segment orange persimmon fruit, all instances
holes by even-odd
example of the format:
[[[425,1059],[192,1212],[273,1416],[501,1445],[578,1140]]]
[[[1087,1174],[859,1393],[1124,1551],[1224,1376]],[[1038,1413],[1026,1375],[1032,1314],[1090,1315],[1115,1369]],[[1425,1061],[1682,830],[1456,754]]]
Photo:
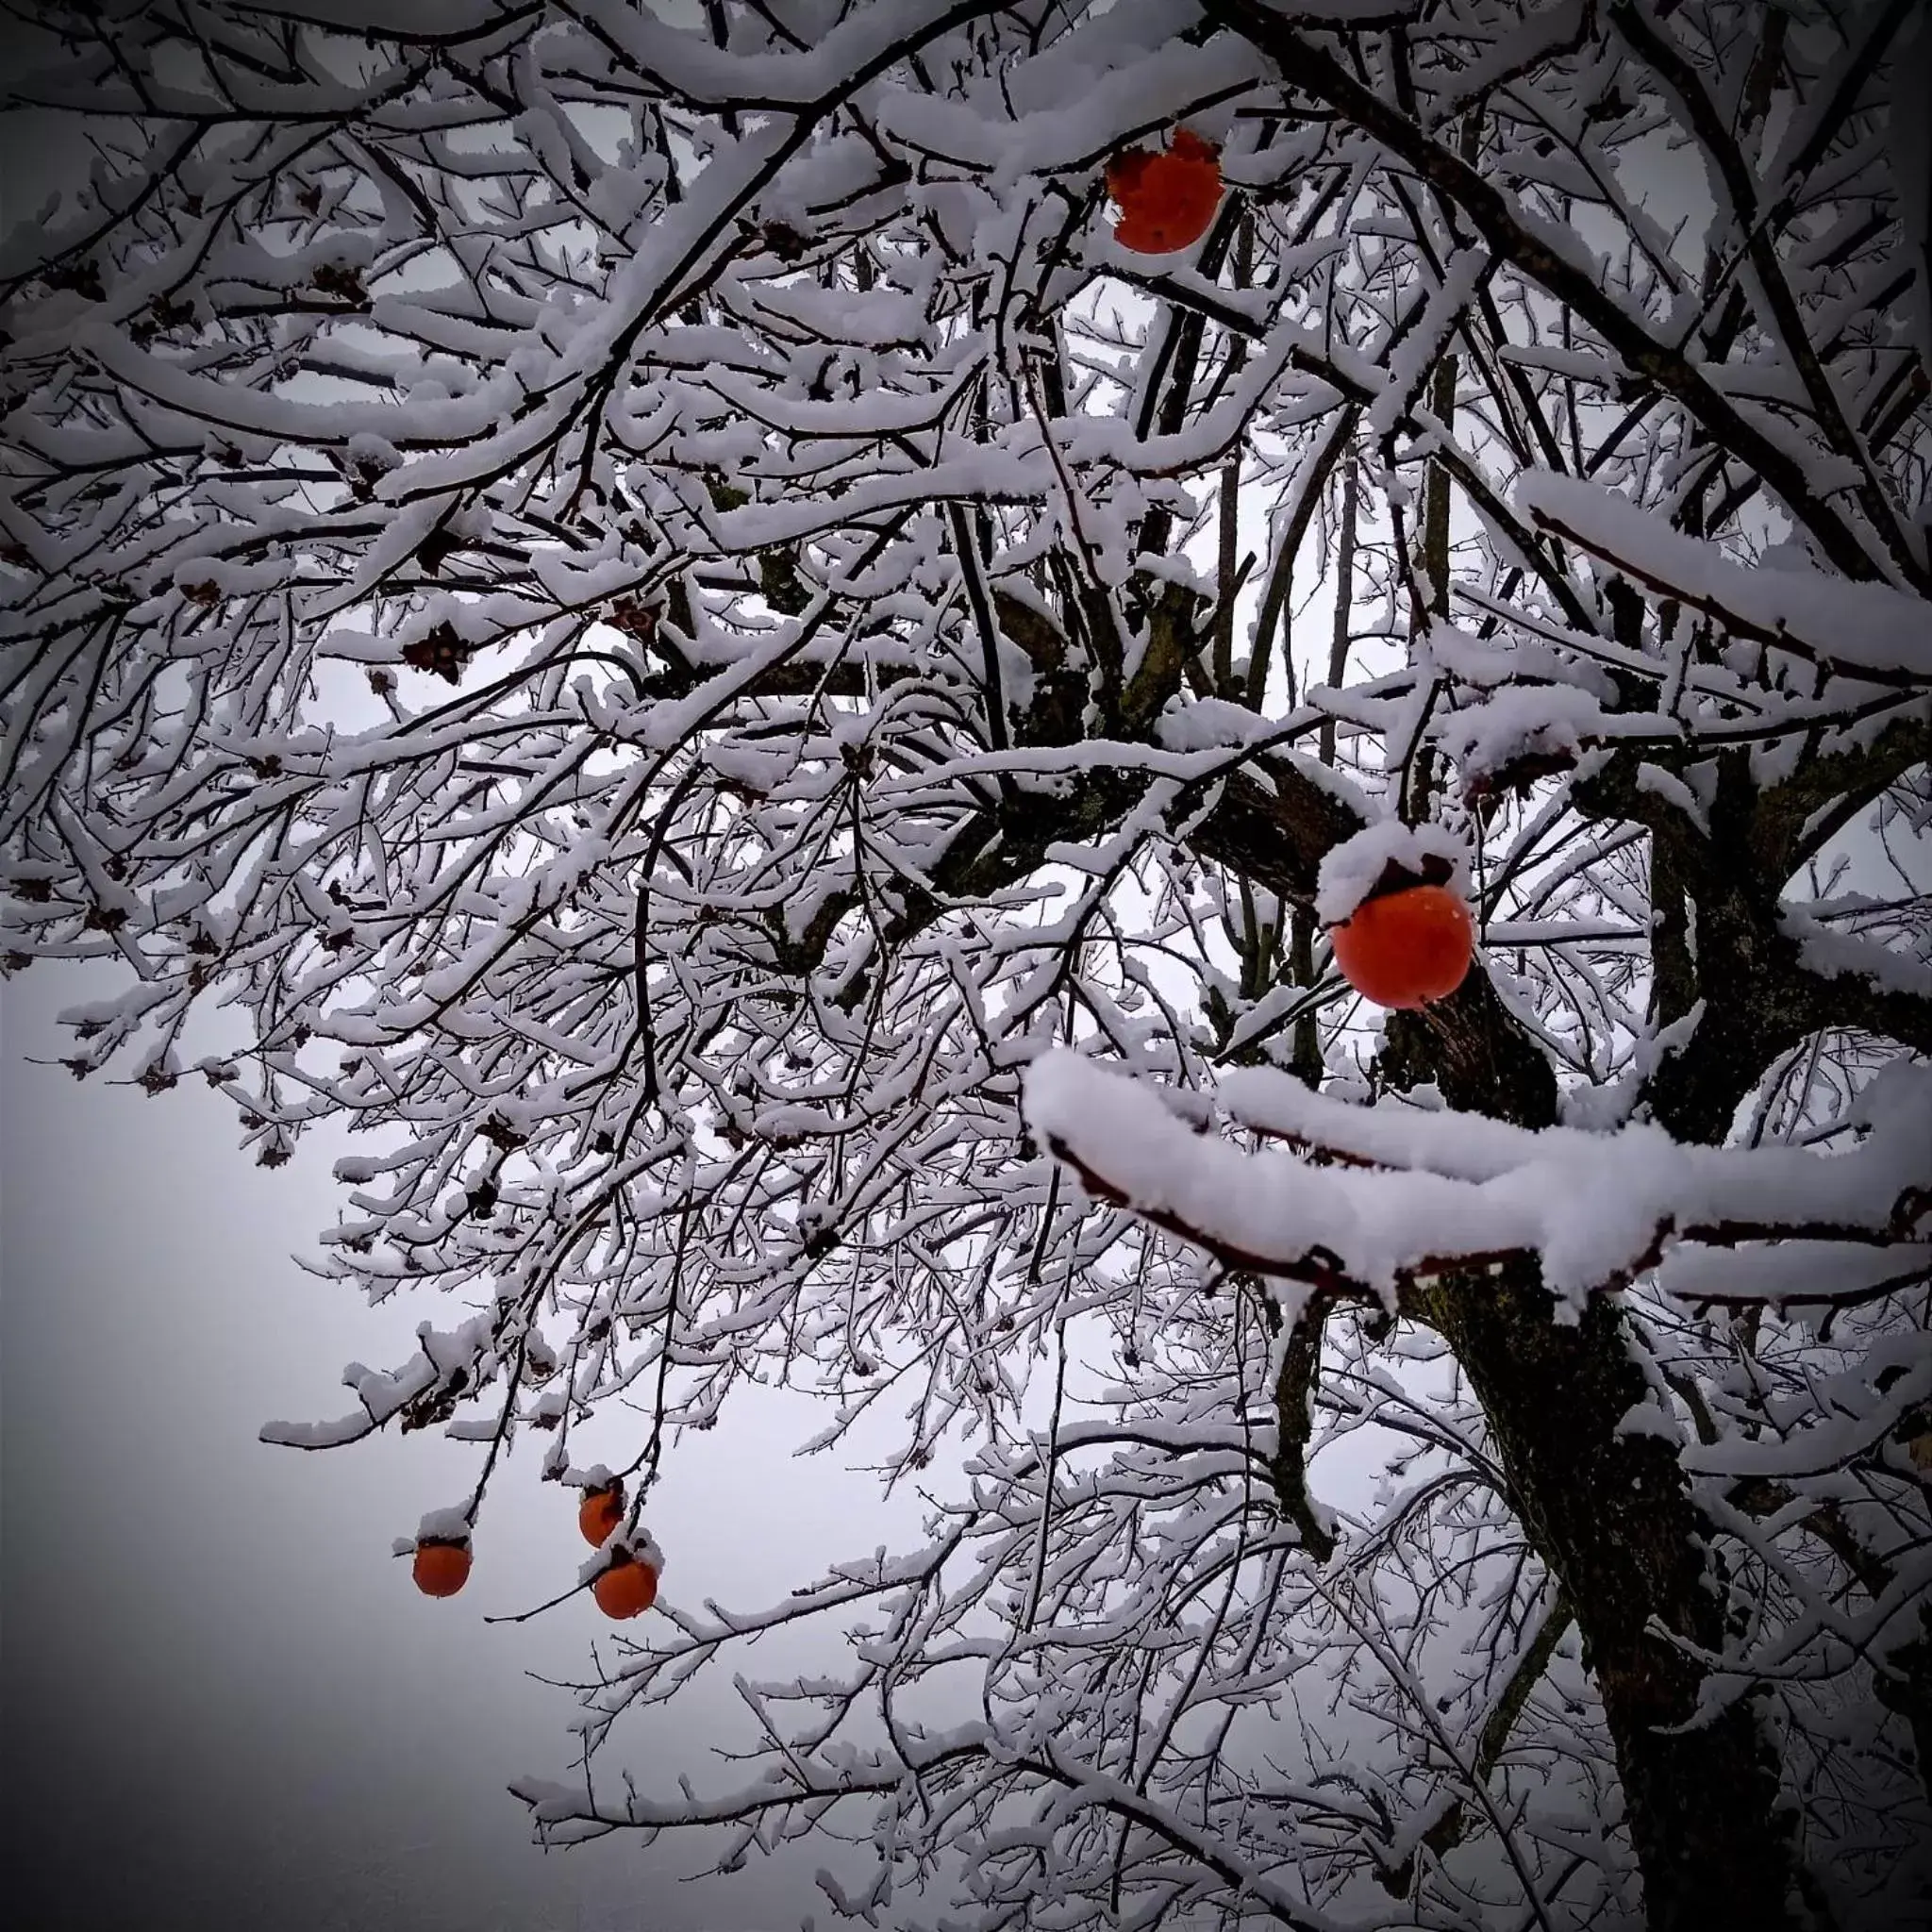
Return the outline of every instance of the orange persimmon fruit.
[[[1164,254],[1191,245],[1207,232],[1221,203],[1222,184],[1217,147],[1183,127],[1175,130],[1165,152],[1127,149],[1107,163],[1106,185],[1122,216],[1113,232],[1121,246],[1138,253]]]
[[[651,1565],[620,1552],[609,1566],[595,1577],[591,1591],[600,1609],[613,1620],[628,1620],[649,1608],[657,1596],[658,1574]]]
[[[417,1542],[413,1559],[413,1577],[418,1590],[430,1597],[447,1597],[456,1594],[464,1587],[472,1569],[473,1556],[468,1542],[439,1539],[424,1538]]]
[[[1335,960],[1349,984],[1363,996],[1385,1008],[1413,1008],[1448,997],[1462,983],[1474,958],[1475,931],[1468,908],[1458,895],[1440,885],[1424,884],[1407,887],[1368,899],[1329,932]]]
[[[623,1520],[625,1499],[623,1482],[619,1480],[585,1492],[579,1505],[578,1521],[581,1535],[593,1547],[601,1547]]]

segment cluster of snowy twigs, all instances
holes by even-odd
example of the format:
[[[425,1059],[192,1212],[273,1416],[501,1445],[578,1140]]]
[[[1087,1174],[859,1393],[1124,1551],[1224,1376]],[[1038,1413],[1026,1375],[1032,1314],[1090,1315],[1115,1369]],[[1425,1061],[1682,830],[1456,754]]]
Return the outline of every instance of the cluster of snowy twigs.
[[[119,965],[125,990],[73,1010],[73,1073],[219,1090],[265,1166],[323,1127],[362,1135],[319,1267],[367,1293],[454,1304],[395,1369],[350,1368],[347,1417],[267,1431],[307,1448],[431,1425],[478,1445],[467,1526],[515,1471],[652,1478],[746,1381],[781,1377],[825,1399],[819,1450],[893,1428],[887,1480],[930,1486],[927,1544],[837,1564],[758,1615],[665,1598],[585,1694],[581,1772],[523,1790],[549,1839],[716,1826],[724,1862],[856,1823],[872,1848],[820,1881],[837,1913],[970,1926],[1776,1924],[1905,1905],[1924,1883],[1932,1758],[1932,575],[1926,524],[1932,325],[1923,110],[1932,31],[1899,1],[702,0],[686,23],[632,0],[166,0],[40,14],[0,94],[86,144],[75,185],[0,243],[0,954]],[[1329,963],[1323,891],[1401,820],[1457,852],[1485,944],[1463,989],[1418,1015],[1365,1011]],[[797,1625],[825,1629],[820,1672],[742,1686],[758,1774],[644,1790],[615,1763],[696,1674]],[[1207,240],[1171,258],[1132,255],[1108,231],[1105,162],[1183,124],[1217,145],[1225,195]]]

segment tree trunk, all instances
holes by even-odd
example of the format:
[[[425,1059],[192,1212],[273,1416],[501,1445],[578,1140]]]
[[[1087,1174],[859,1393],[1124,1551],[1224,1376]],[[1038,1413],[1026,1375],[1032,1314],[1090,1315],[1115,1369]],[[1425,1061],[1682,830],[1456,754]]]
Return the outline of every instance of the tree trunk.
[[[1679,1735],[1668,1729],[1694,1717],[1704,1668],[1649,1629],[1654,1623],[1707,1650],[1721,1647],[1723,1605],[1707,1582],[1703,1547],[1707,1529],[1690,1496],[1672,1443],[1649,1435],[1619,1435],[1620,1422],[1649,1394],[1614,1300],[1596,1295],[1579,1323],[1563,1324],[1532,1262],[1503,1271],[1444,1277],[1416,1297],[1420,1311],[1451,1346],[1482,1406],[1515,1509],[1530,1541],[1570,1600],[1605,1709],[1643,1882],[1650,1932],[1700,1932],[1730,1924],[1764,1932],[1790,1925],[1790,1846],[1774,1820],[1778,1768],[1748,1706],[1734,1706],[1707,1725]],[[1424,1013],[1392,1016],[1382,1065],[1399,1085],[1433,1077],[1450,1105],[1541,1128],[1556,1118],[1555,1081],[1478,973],[1449,1001]]]
[[[1706,1728],[1674,1736],[1665,1728],[1692,1717],[1704,1671],[1647,1630],[1651,1621],[1707,1649],[1722,1642],[1721,1603],[1706,1585],[1703,1547],[1707,1532],[1668,1442],[1617,1434],[1619,1423],[1648,1395],[1614,1301],[1598,1296],[1579,1325],[1563,1325],[1534,1273],[1450,1279],[1415,1297],[1417,1310],[1450,1344],[1482,1405],[1524,1531],[1572,1603],[1610,1728],[1653,1932],[1691,1932],[1735,1924],[1768,1932],[1790,1925],[1790,1844],[1775,1821],[1776,1768],[1747,1708],[1733,1708]],[[1479,967],[1446,1002],[1390,1016],[1379,1071],[1393,1088],[1433,1082],[1449,1106],[1541,1129],[1557,1120],[1557,1085],[1547,1055],[1515,1021]],[[1324,802],[1296,793],[1294,810],[1237,779],[1194,837],[1195,849],[1294,899],[1307,897],[1311,838]],[[1729,1108],[1705,1108],[1713,1140],[1729,1126]]]
[[[1557,1323],[1552,1300],[1528,1271],[1448,1280],[1430,1293],[1431,1316],[1472,1380],[1525,1531],[1572,1603],[1611,1733],[1653,1932],[1704,1932],[1722,1924],[1771,1929],[1793,1923],[1789,1916],[1790,1847],[1774,1821],[1778,1772],[1748,1707],[1734,1706],[1707,1726],[1675,1736],[1665,1730],[1694,1716],[1703,1668],[1648,1629],[1652,1622],[1713,1650],[1723,1641],[1722,1603],[1706,1583],[1700,1522],[1669,1443],[1646,1435],[1618,1436],[1617,1424],[1648,1393],[1613,1305],[1599,1297],[1578,1326]]]

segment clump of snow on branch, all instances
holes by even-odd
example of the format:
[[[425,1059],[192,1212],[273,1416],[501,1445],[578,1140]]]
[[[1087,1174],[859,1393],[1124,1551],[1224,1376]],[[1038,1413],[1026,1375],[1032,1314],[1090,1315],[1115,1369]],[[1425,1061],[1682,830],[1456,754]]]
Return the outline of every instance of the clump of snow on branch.
[[[1528,1251],[1540,1256],[1546,1285],[1576,1304],[1593,1289],[1623,1286],[1676,1238],[1737,1239],[1819,1228],[1850,1240],[1893,1230],[1925,1172],[1932,1139],[1932,1071],[1894,1064],[1866,1089],[1857,1120],[1868,1132],[1857,1149],[1833,1158],[1792,1149],[1729,1150],[1682,1146],[1655,1125],[1631,1124],[1606,1135],[1561,1127],[1532,1131],[1447,1112],[1359,1108],[1315,1093],[1286,1075],[1256,1070],[1227,1077],[1230,1110],[1244,1124],[1357,1165],[1317,1167],[1288,1153],[1248,1153],[1176,1119],[1156,1094],[1074,1053],[1057,1049],[1027,1070],[1024,1106],[1030,1128],[1110,1194],[1244,1264],[1299,1279],[1357,1284],[1388,1295],[1405,1279]]]
[[[1410,882],[1443,883],[1461,892],[1467,891],[1469,847],[1446,827],[1430,822],[1411,826],[1395,818],[1375,821],[1330,849],[1321,861],[1313,902],[1317,916],[1325,925],[1344,922],[1373,894],[1391,867],[1410,875]]]
[[[473,1540],[472,1518],[466,1506],[454,1506],[434,1508],[424,1513],[418,1524],[417,1539],[422,1541],[468,1542]]]

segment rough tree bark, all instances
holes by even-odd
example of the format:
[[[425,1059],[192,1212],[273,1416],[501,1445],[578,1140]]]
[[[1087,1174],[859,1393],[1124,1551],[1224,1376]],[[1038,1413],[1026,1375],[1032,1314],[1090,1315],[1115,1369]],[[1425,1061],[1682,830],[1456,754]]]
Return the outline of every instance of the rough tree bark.
[[[1416,1293],[1416,1312],[1447,1341],[1480,1400],[1524,1531],[1571,1603],[1611,1731],[1654,1932],[1678,1932],[1727,1923],[1770,1927],[1790,1924],[1791,1857],[1776,1819],[1777,1770],[1747,1706],[1736,1705],[1690,1731],[1707,1672],[1662,1632],[1712,1650],[1722,1645],[1721,1601],[1707,1583],[1703,1523],[1670,1444],[1618,1428],[1648,1392],[1614,1299],[1599,1296],[1580,1324],[1566,1323],[1531,1266],[1444,1279]],[[1450,1106],[1537,1128],[1557,1121],[1557,1085],[1548,1060],[1477,970],[1452,999],[1422,1013],[1391,1016],[1382,1069],[1396,1086],[1434,1082]],[[1307,826],[1277,842],[1271,857],[1250,813],[1292,816],[1322,794],[1283,787],[1273,801],[1238,794],[1202,829],[1206,846],[1225,863],[1241,856],[1270,889],[1301,900],[1311,888]]]

